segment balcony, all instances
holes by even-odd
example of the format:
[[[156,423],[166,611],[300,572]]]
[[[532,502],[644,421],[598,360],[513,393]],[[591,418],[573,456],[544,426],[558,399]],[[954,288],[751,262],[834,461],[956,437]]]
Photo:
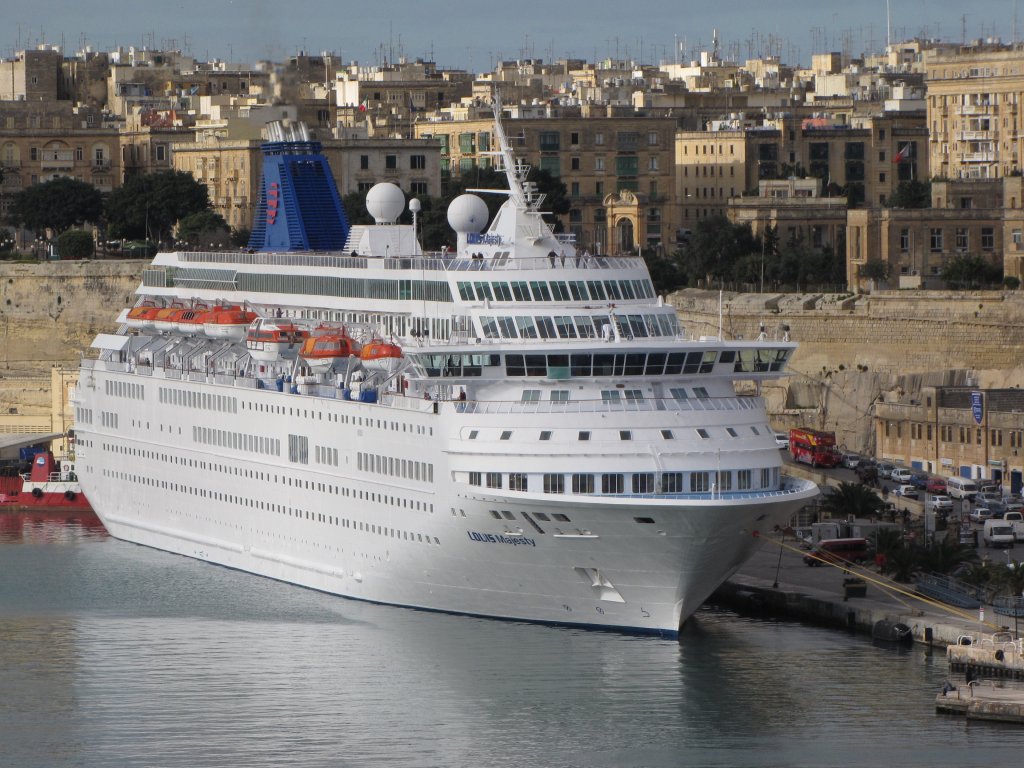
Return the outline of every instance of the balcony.
[[[47,171],[72,170],[74,166],[74,150],[47,150],[40,153],[40,170]]]
[[[995,153],[991,151],[988,152],[978,152],[964,153],[961,157],[961,162],[995,162]]]

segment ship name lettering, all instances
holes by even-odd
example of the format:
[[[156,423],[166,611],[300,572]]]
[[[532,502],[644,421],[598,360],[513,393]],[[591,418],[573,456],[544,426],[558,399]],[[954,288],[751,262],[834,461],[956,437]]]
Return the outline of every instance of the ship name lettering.
[[[482,533],[474,531],[467,531],[468,537],[472,540],[484,543],[493,543],[506,544],[514,546],[525,546],[536,547],[536,540],[519,536],[509,536],[498,534]]]

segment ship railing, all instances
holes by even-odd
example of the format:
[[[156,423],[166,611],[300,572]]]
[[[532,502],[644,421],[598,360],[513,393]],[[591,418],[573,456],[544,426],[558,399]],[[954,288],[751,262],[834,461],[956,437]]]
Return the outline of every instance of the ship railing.
[[[304,266],[321,268],[406,270],[447,272],[529,270],[559,268],[567,268],[593,270],[634,269],[642,267],[645,263],[641,257],[627,256],[608,256],[580,253],[573,256],[517,257],[500,256],[476,259],[438,253],[395,257],[363,257],[334,252],[311,253],[257,252],[232,252],[180,251],[177,258],[184,263],[234,264],[269,266]]]
[[[673,411],[686,412],[755,410],[763,408],[762,400],[754,397],[711,397],[680,400],[672,398],[647,398],[636,400],[595,400],[539,401],[450,401],[450,406],[460,413],[475,414],[553,413],[630,412]]]
[[[790,495],[803,492],[803,487],[783,487],[779,489],[766,489],[743,491],[674,492],[660,493],[632,493],[614,494],[615,498],[647,500],[655,500],[674,499],[691,501],[696,500],[747,500],[751,499],[784,497]],[[603,498],[609,495],[604,493]]]

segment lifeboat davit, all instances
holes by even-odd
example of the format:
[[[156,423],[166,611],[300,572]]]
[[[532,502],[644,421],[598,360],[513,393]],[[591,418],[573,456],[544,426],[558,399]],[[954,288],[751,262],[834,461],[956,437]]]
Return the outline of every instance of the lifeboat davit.
[[[349,359],[353,356],[358,354],[358,347],[355,341],[342,330],[336,331],[325,331],[318,329],[313,335],[303,341],[299,355],[312,370],[320,372],[328,370],[333,367],[337,370],[343,367],[347,367]]]
[[[305,339],[309,337],[309,330],[302,329],[291,323],[261,319],[253,320],[246,334],[246,345],[251,357],[256,360],[270,362],[284,358],[289,359],[295,357]]]
[[[394,373],[401,367],[403,360],[403,354],[401,348],[396,344],[375,339],[361,348],[360,357],[364,368],[370,371],[380,371],[389,375]]]
[[[154,330],[154,321],[161,308],[150,304],[134,307],[129,311],[125,322],[130,326],[142,330]]]
[[[254,312],[237,307],[231,308],[216,308],[210,311],[204,319],[203,331],[208,338],[221,339],[235,341],[240,341],[245,338],[250,325],[259,316]]]

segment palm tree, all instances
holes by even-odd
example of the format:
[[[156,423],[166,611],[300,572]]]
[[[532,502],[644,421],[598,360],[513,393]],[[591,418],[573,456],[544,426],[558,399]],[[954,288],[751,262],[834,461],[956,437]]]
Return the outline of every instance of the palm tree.
[[[882,501],[873,490],[858,483],[842,482],[823,497],[820,507],[822,511],[838,517],[844,517],[851,515],[857,518],[866,518],[879,515],[884,506]]]
[[[936,541],[921,553],[920,562],[922,569],[943,574],[950,574],[962,563],[977,560],[977,554],[973,547],[960,544],[952,538],[944,538]]]

